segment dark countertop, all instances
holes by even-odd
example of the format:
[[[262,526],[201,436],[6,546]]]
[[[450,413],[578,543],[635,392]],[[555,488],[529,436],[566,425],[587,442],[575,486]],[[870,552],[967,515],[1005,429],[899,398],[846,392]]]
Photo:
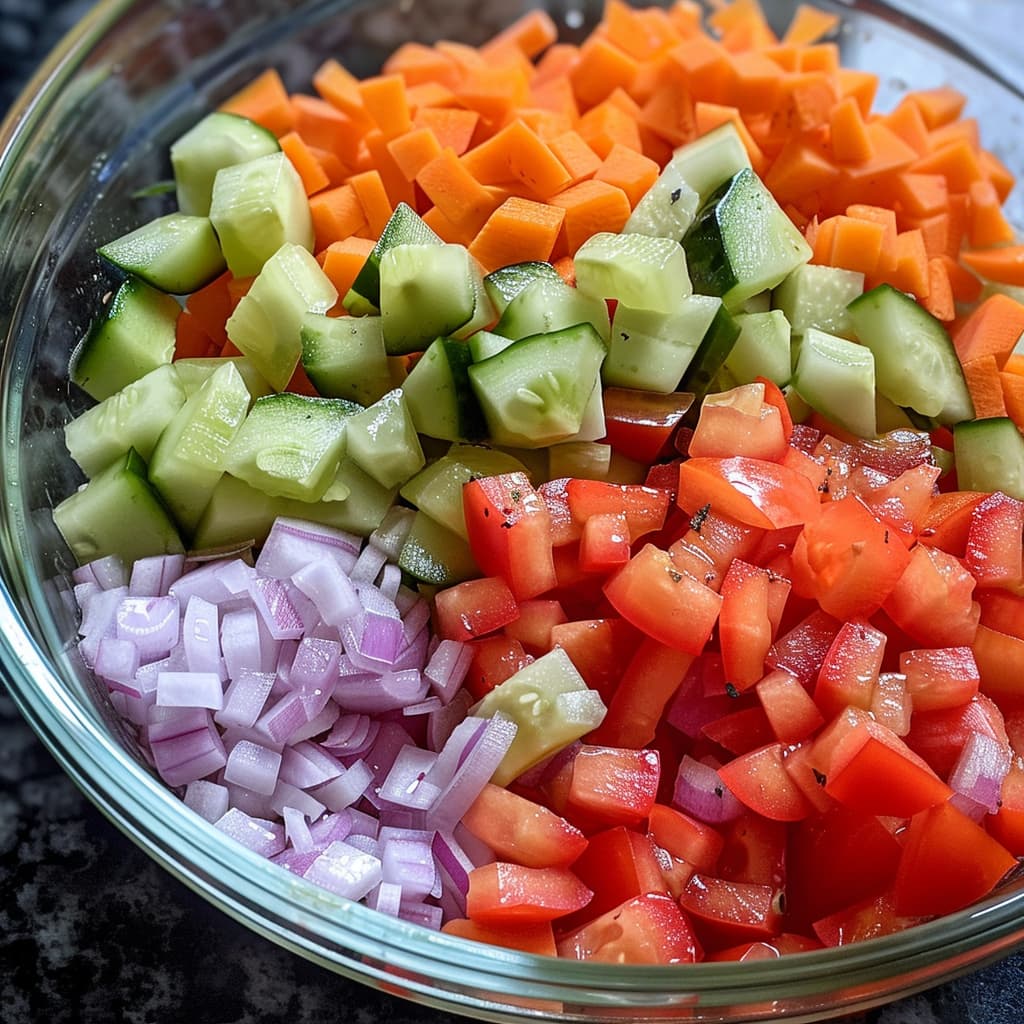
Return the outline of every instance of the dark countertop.
[[[86,801],[26,726],[0,684],[0,1020],[6,1024],[166,1024],[272,1024],[279,1021],[347,1020],[365,1024],[438,1024],[449,1016],[384,995],[325,971],[255,935],[215,909],[153,863]],[[956,982],[857,1018],[857,1024],[1018,1024],[1024,1020],[1024,954]],[[86,7],[81,0],[59,5],[41,0],[0,0],[0,110],[4,110],[41,56]]]

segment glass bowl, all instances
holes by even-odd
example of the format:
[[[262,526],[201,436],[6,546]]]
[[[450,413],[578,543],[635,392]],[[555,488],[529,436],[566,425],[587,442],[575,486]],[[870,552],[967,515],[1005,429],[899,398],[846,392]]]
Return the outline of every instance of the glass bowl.
[[[49,510],[79,482],[62,442],[62,426],[85,405],[66,380],[67,357],[110,283],[94,255],[94,246],[163,211],[168,199],[145,194],[145,187],[169,176],[168,144],[201,116],[267,65],[278,66],[290,88],[305,87],[320,61],[335,56],[358,74],[372,73],[400,42],[452,38],[477,44],[532,5],[518,0],[398,0],[391,2],[235,0],[109,0],[95,8],[53,54],[10,113],[0,133],[0,304],[3,503],[0,513],[0,657],[12,693],[26,719],[89,798],[159,864],[249,928],[333,971],[429,1005],[486,1019],[743,1021],[778,1017],[809,1021],[858,1010],[937,984],[1005,955],[1024,939],[1024,889],[1013,885],[972,908],[897,935],[842,948],[762,962],[650,968],[559,961],[479,945],[420,928],[335,897],[253,855],[189,811],[147,768],[76,655],[70,556],[52,525]],[[1014,70],[978,59],[898,8],[874,0],[816,1],[842,14],[844,62],[881,74],[883,106],[909,85],[926,87],[952,82],[967,93],[987,144],[1018,174],[1024,169],[1020,147],[1024,97],[1008,81]],[[601,14],[593,0],[550,0],[548,7],[568,38],[578,38]],[[765,2],[773,22],[784,26],[796,2]],[[1019,193],[1009,202],[1010,217],[1024,224]]]

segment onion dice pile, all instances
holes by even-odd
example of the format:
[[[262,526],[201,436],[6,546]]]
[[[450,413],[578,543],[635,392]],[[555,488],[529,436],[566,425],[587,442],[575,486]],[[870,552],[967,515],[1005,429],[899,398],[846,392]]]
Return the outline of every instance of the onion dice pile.
[[[431,637],[428,602],[401,583],[401,571],[390,560],[401,525],[389,522],[366,541],[338,530],[279,518],[253,566],[240,554],[191,562],[178,555],[144,558],[129,569],[113,556],[75,570],[75,595],[82,612],[79,651],[96,676],[107,685],[115,708],[136,727],[141,750],[168,786],[181,790],[188,806],[251,850],[330,891],[407,920],[438,929],[445,919],[464,916],[469,871],[495,857],[459,823],[510,747],[517,726],[499,713],[487,720],[469,715],[470,698],[461,687],[472,657],[467,644]]]

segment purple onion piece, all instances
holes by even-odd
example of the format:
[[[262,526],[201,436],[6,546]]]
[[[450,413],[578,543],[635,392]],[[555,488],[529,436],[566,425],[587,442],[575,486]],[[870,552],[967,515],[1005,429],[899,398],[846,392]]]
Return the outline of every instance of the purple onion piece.
[[[672,802],[674,806],[703,822],[711,824],[721,824],[735,819],[743,813],[744,807],[722,780],[715,768],[684,755],[678,769]]]

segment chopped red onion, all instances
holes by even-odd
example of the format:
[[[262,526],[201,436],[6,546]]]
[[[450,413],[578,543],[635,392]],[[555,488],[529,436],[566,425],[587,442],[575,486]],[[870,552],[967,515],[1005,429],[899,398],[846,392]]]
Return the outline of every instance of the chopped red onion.
[[[284,827],[274,822],[252,817],[233,807],[222,817],[214,823],[216,827],[251,850],[265,857],[270,857],[281,852],[285,849]]]
[[[357,585],[361,583],[370,584],[374,583],[387,561],[387,553],[371,544],[367,544],[361,551],[355,564],[349,574],[351,581]]]
[[[259,793],[234,783],[224,782],[229,792],[230,807],[236,807],[251,816],[274,821],[279,815],[273,805],[273,796]]]
[[[466,718],[455,727],[436,758],[429,781],[440,787],[444,787],[450,782],[458,768],[463,764],[475,745],[480,741],[487,727],[489,720],[473,716]]]
[[[188,570],[168,587],[168,595],[177,598],[181,606],[185,607],[192,596],[199,596],[212,603],[219,604],[227,600],[232,596],[216,574],[224,563],[224,559],[218,559]]]
[[[457,895],[461,913],[465,914],[465,897],[468,891],[469,881],[469,872],[478,866],[469,856],[451,832],[435,831],[432,843],[432,851],[439,870],[451,883]]]
[[[430,620],[430,607],[428,602],[418,597],[404,610],[396,605],[402,617],[404,638],[405,644],[409,645],[428,625]]]
[[[170,586],[182,575],[184,567],[184,556],[179,554],[172,554],[141,558],[132,567],[128,593],[132,596],[163,596],[168,594]]]
[[[312,864],[322,852],[321,848],[318,846],[309,852],[299,853],[292,849],[287,849],[269,858],[271,862],[299,877],[303,877]]]
[[[249,582],[248,591],[259,615],[270,634],[275,640],[298,639],[303,636],[305,629],[303,621],[291,598],[290,588],[287,581],[254,575]]]
[[[225,691],[223,708],[215,714],[215,721],[225,727],[251,727],[256,723],[272,689],[276,676],[271,673],[265,673],[245,668],[235,675]]]
[[[440,791],[436,784],[424,780],[437,760],[438,754],[411,744],[400,749],[390,770],[378,790],[380,800],[402,807],[424,811],[433,804]]]
[[[324,622],[333,627],[338,627],[346,620],[360,613],[362,605],[352,582],[334,560],[321,560],[302,567],[291,578],[294,586],[313,603]]]
[[[374,782],[372,770],[363,760],[357,760],[338,777],[315,788],[311,794],[332,811],[340,811],[349,807],[363,797]]]
[[[407,669],[400,671],[389,671],[377,676],[343,679],[334,690],[334,698],[341,707],[347,710],[374,713],[400,709],[407,704],[418,702],[426,695],[428,684],[417,669]]]
[[[409,612],[416,603],[424,600],[415,590],[403,584],[399,589],[394,599],[393,599],[401,617],[405,619]]]
[[[439,697],[435,696],[429,696],[418,702],[407,706],[401,709],[402,716],[407,718],[416,717],[423,715],[429,715],[439,710],[444,706]]]
[[[346,839],[354,830],[354,824],[361,813],[351,809],[347,809],[337,812],[331,812],[318,819],[314,820],[310,826],[311,834],[316,844],[324,848],[334,841]]]
[[[684,754],[678,769],[672,802],[674,806],[703,822],[711,824],[720,824],[734,819],[743,813],[744,807],[722,780],[714,768]]]
[[[308,722],[308,718],[302,696],[294,691],[283,696],[264,712],[257,722],[255,727],[280,744],[288,742],[294,734]]]
[[[244,560],[237,558],[229,561],[218,563],[214,571],[214,575],[231,597],[238,597],[249,593],[249,584],[256,574],[255,569]]]
[[[78,650],[86,664],[91,668],[94,666],[99,644],[105,636],[116,636],[116,614],[121,601],[127,596],[127,588],[116,588],[108,591],[100,590],[93,593],[82,608],[82,620],[79,627],[80,640]]]
[[[385,564],[380,573],[378,585],[381,593],[387,598],[392,601],[396,599],[401,586],[402,576],[402,570],[398,565],[392,564]]]
[[[411,509],[394,504],[388,511],[379,525],[369,537],[369,544],[384,552],[392,561],[397,561],[411,529],[416,513]]]
[[[313,850],[315,845],[306,820],[306,815],[300,810],[291,806],[284,806],[282,813],[284,822],[286,839],[295,850],[300,853],[307,853]]]
[[[93,579],[88,581],[75,584],[73,590],[74,598],[79,610],[83,610],[87,602],[95,595],[101,592],[102,588]]]
[[[292,807],[300,811],[313,822],[325,813],[326,807],[319,801],[301,789],[283,782],[279,778],[274,790],[269,799],[270,806],[278,815],[282,815],[285,807]]]
[[[121,558],[116,555],[109,555],[93,561],[88,568],[92,577],[103,590],[117,589],[128,586],[130,575],[128,570]]]
[[[213,672],[220,674],[223,668],[221,654],[219,612],[217,606],[198,596],[192,596],[186,605],[182,627],[182,636],[186,661],[190,671]]]
[[[231,751],[239,742],[244,741],[267,747],[283,754],[285,748],[284,744],[277,743],[260,730],[255,727],[234,727],[223,730],[221,734],[226,750]]]
[[[321,742],[321,746],[333,752],[339,757],[354,756],[364,753],[375,742],[379,728],[378,722],[363,714],[342,714],[337,720],[328,736]]]
[[[301,727],[291,734],[289,738],[289,743],[297,743],[312,739],[330,730],[338,718],[341,712],[340,707],[328,698],[326,703],[322,710]],[[311,707],[306,703],[306,698],[302,698],[307,715]]]
[[[973,732],[968,736],[957,761],[949,776],[948,783],[955,793],[980,806],[988,813],[994,814],[998,811],[1003,783],[1011,767],[1012,757],[1010,750],[992,737],[979,732]]]
[[[283,579],[290,577],[304,566],[328,558],[336,562],[346,574],[350,571],[358,556],[362,543],[361,539],[351,534],[328,527],[299,520],[280,517],[275,522],[256,562],[256,570],[266,576]]]
[[[151,742],[150,747],[157,770],[166,783],[173,787],[182,786],[207,776],[225,766],[227,757],[219,734],[211,721],[206,728],[169,739]]]
[[[157,678],[156,701],[157,705],[167,707],[184,707],[205,708],[215,711],[222,709],[224,693],[219,675],[211,672],[161,672]]]
[[[95,674],[104,680],[111,688],[133,696],[140,696],[140,691],[134,679],[141,663],[138,648],[132,641],[104,635],[99,642],[94,667]]]
[[[275,666],[264,666],[258,615],[254,608],[245,608],[222,615],[221,628],[221,646],[228,676],[232,681],[245,670],[257,672],[274,670]]]
[[[332,842],[310,866],[302,877],[336,894],[354,900],[362,900],[381,880],[381,861],[376,857],[360,850],[344,841]]]
[[[440,930],[443,917],[443,913],[440,907],[435,905],[421,902],[413,902],[407,903],[403,901],[399,914],[400,919],[433,930]]]
[[[149,743],[176,738],[208,727],[210,723],[210,713],[208,709],[165,706],[158,706],[154,704],[150,709],[147,717],[146,738]]]
[[[292,689],[301,692],[311,693],[319,689],[333,690],[338,677],[338,668],[342,652],[341,643],[325,639],[304,638],[300,641],[290,666],[287,682]]]
[[[186,788],[184,799],[185,804],[206,820],[212,823],[218,820],[227,812],[229,805],[229,793],[226,787],[217,783],[202,778],[189,783]]]
[[[443,747],[454,729],[461,721],[465,719],[473,702],[472,696],[465,690],[460,690],[450,702],[441,709],[430,715],[427,725],[427,744],[430,749],[438,751]]]
[[[282,780],[304,790],[322,784],[338,777],[344,773],[345,768],[340,761],[318,745],[310,742],[301,742],[290,746],[284,751],[280,774]]]
[[[402,888],[403,896],[423,897],[429,894],[434,887],[437,875],[430,842],[418,839],[408,839],[392,838],[382,844],[382,880],[399,884]]]
[[[391,666],[392,670],[397,671],[410,669],[421,670],[427,658],[427,650],[429,642],[429,632],[425,626],[396,656]],[[429,685],[429,681],[425,681],[425,687]]]
[[[223,776],[227,781],[243,786],[261,794],[269,795],[274,792],[282,759],[281,754],[269,748],[244,739],[235,745],[228,756]]]
[[[446,639],[440,642],[427,663],[424,673],[434,693],[446,704],[450,702],[463,683],[473,660],[473,648],[467,643]]]
[[[382,881],[377,887],[368,894],[366,901],[368,907],[397,918],[401,907],[402,891],[401,885],[394,882]]]

